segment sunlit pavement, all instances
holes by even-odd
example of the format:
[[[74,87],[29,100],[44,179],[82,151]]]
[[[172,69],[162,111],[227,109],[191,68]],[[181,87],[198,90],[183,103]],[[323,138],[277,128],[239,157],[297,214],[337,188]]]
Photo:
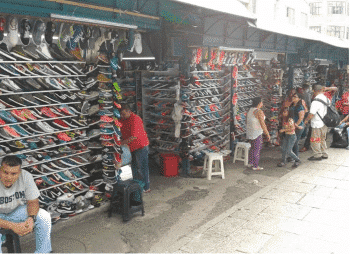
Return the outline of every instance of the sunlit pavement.
[[[349,243],[350,228],[349,209],[350,205],[349,194],[349,151],[344,149],[329,149],[329,159],[316,162],[307,161],[291,172],[242,201],[216,218],[207,223],[187,236],[181,239],[164,251],[182,253],[307,253],[350,253]]]

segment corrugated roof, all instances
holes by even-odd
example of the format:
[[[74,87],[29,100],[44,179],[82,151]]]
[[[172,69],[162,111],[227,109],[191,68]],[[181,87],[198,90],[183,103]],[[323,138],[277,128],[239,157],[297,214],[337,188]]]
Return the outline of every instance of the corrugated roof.
[[[271,32],[289,36],[294,37],[311,40],[318,41],[337,47],[344,48],[349,48],[349,40],[343,40],[339,38],[330,36],[323,34],[317,32],[304,27],[298,27],[290,25],[283,23],[279,23],[263,22],[258,19],[255,26],[259,29]]]

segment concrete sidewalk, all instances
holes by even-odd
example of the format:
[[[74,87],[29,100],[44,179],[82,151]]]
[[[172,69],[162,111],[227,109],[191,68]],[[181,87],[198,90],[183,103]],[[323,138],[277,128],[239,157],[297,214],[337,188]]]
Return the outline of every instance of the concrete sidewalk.
[[[225,212],[178,241],[164,250],[154,249],[150,252],[204,253],[328,253],[350,253],[350,244],[349,240],[350,228],[349,175],[349,151],[344,149],[329,149],[329,159],[316,162],[307,161],[296,169],[242,201]]]

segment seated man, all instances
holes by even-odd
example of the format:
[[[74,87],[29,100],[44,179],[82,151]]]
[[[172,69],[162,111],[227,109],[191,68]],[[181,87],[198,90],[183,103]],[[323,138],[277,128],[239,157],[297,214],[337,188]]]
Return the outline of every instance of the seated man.
[[[40,208],[38,199],[40,193],[31,174],[26,171],[21,169],[22,163],[21,159],[16,156],[5,156],[1,162],[0,175],[0,228],[9,229],[21,236],[28,234],[34,230],[36,239],[36,253],[48,253],[52,251],[51,246],[51,221],[50,214],[46,211]],[[1,240],[0,242],[0,253],[1,251]]]

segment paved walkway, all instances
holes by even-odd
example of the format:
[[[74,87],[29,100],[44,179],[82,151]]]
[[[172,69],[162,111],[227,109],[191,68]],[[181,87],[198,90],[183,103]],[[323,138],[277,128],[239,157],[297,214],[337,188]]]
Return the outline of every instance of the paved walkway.
[[[349,180],[349,151],[344,149],[329,149],[329,159],[316,162],[307,161],[296,169],[236,205],[227,211],[167,248],[166,252],[189,253],[304,253],[326,253],[331,254],[350,253],[350,217]]]

